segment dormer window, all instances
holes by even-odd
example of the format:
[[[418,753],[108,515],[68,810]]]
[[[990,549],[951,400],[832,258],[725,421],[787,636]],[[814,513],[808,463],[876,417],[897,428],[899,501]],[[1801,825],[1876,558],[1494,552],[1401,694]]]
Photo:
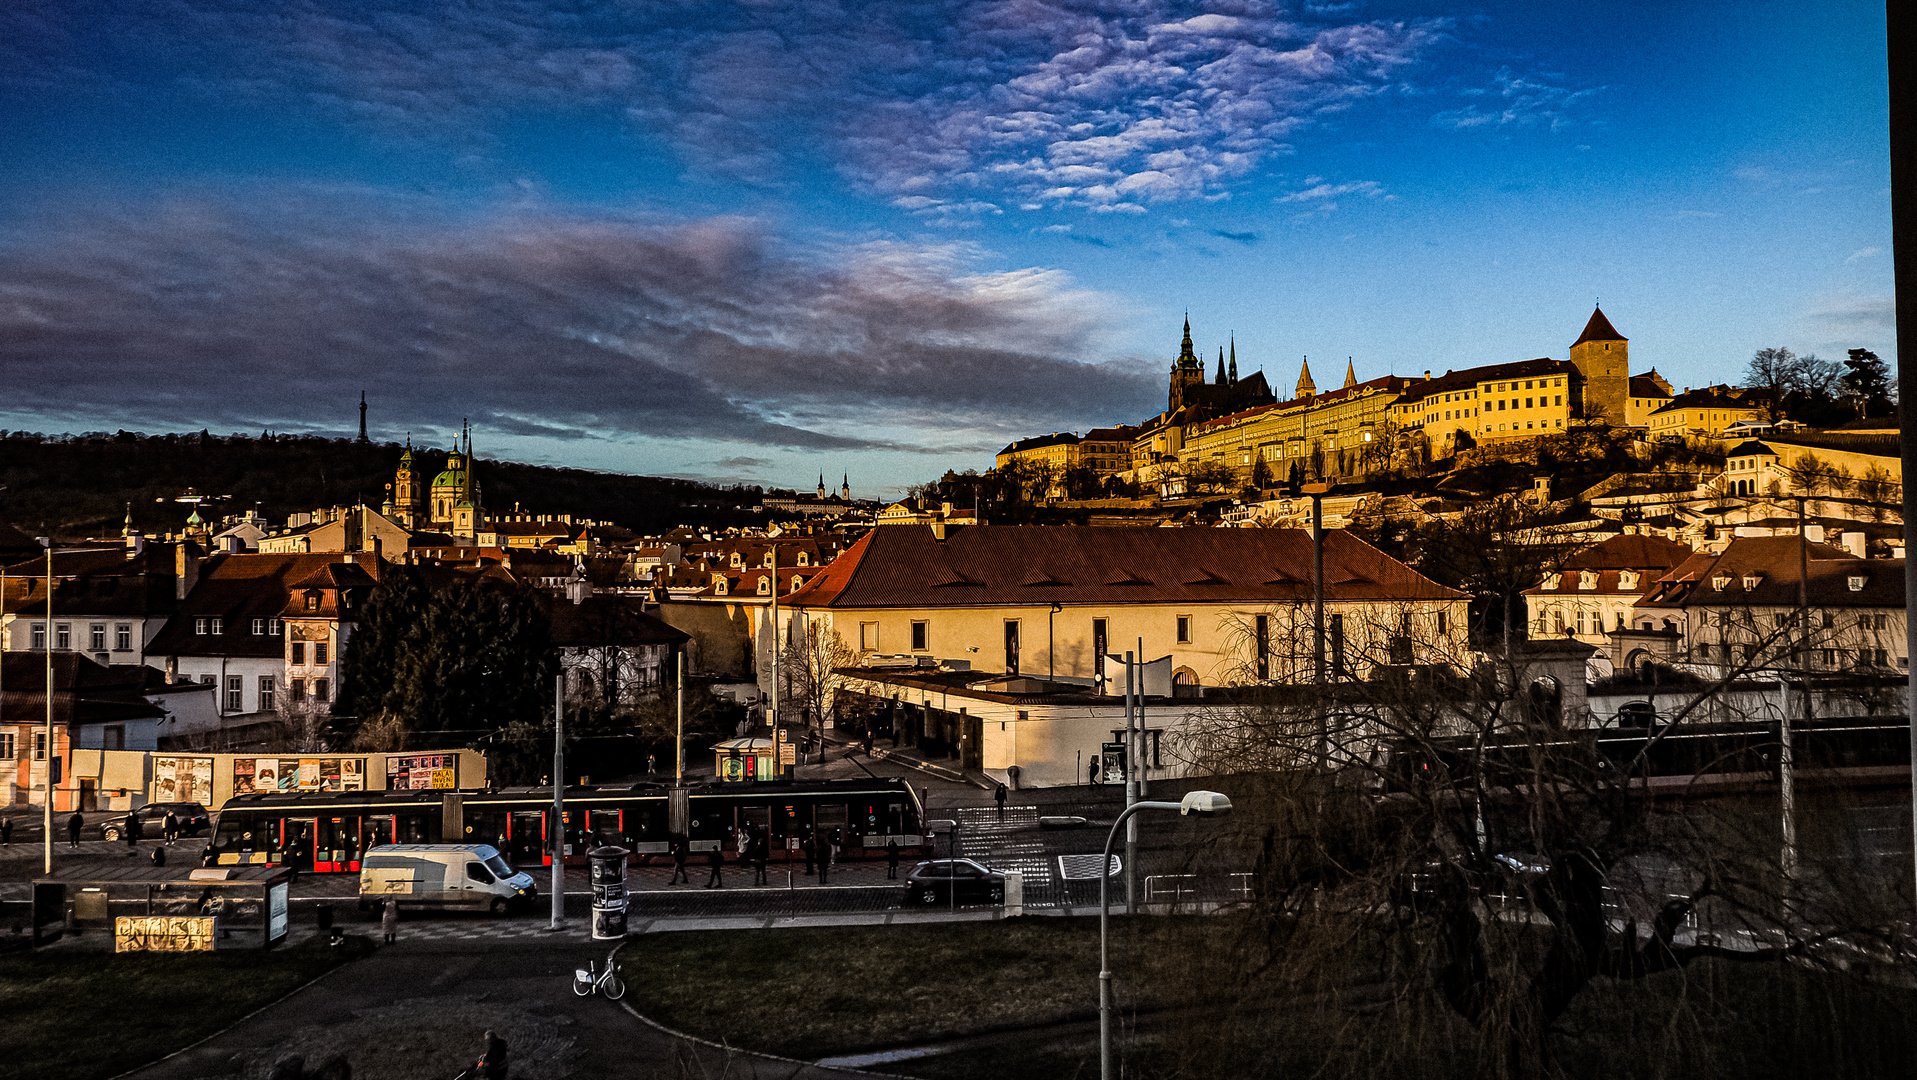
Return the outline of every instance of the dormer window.
[[[741,553],[735,551],[731,554],[730,565],[735,568],[739,568],[743,566],[743,557]]]
[[[760,577],[758,582],[757,591],[759,595],[770,595],[772,591],[772,580],[769,575]]]
[[[1583,590],[1594,590],[1598,587],[1600,575],[1598,571],[1592,570],[1585,570],[1580,572],[1578,589]]]
[[[797,555],[797,565],[802,567],[809,566],[809,554],[804,551],[800,551]]]
[[[1847,579],[1847,585],[1850,592],[1859,592],[1863,591],[1868,579],[1867,575],[1860,574],[1850,575]]]
[[[1631,570],[1622,570],[1619,574],[1619,589],[1624,590],[1634,590],[1638,587],[1641,575]]]
[[[305,609],[309,611],[315,611],[319,610],[321,597],[321,593],[317,590],[310,590],[305,593]]]
[[[1752,573],[1743,575],[1741,584],[1745,591],[1752,591],[1756,589],[1763,579],[1763,575],[1758,573]]]
[[[1713,589],[1719,591],[1727,589],[1732,580],[1732,576],[1728,574],[1719,574],[1711,576],[1711,584]]]
[[[1563,576],[1561,573],[1551,572],[1545,575],[1542,587],[1545,591],[1553,591],[1557,590],[1561,587]]]
[[[769,551],[765,555],[762,560],[762,566],[769,568],[774,566],[775,554]]]

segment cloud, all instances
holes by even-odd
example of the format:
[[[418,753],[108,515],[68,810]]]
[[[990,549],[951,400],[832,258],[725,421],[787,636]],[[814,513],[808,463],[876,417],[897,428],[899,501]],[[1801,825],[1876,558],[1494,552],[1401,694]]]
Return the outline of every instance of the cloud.
[[[188,198],[66,220],[0,238],[0,369],[13,411],[134,426],[293,427],[363,388],[418,429],[468,416],[490,430],[547,438],[644,436],[807,448],[927,449],[1094,416],[1145,413],[1161,390],[1148,364],[1093,360],[1118,314],[1114,303],[1050,269],[983,270],[983,254],[963,244],[787,243],[750,218],[667,221],[588,219],[532,210],[447,220],[375,197],[307,192],[302,197]]]
[[[1028,205],[1107,207],[1136,213],[1153,204],[1218,196],[1319,117],[1395,87],[1446,40],[1449,23],[1435,19],[1352,21],[1345,4],[1321,5],[1290,18],[1253,2],[1190,17],[1174,0],[938,0],[922,5],[821,1],[704,6],[687,2],[584,6],[480,0],[411,11],[399,4],[359,10],[321,0],[184,0],[142,5],[72,0],[55,5],[12,4],[0,11],[0,83],[30,92],[87,84],[133,94],[145,83],[225,106],[263,102],[288,106],[400,139],[470,146],[533,116],[603,116],[669,142],[694,171],[773,184],[826,165],[880,198],[934,200],[904,208],[961,217],[1010,198]],[[141,68],[104,59],[134,44],[144,62]]]
[[[1463,107],[1439,112],[1432,117],[1434,125],[1464,130],[1515,127],[1542,127],[1555,131],[1575,124],[1577,110],[1603,87],[1572,89],[1515,73],[1508,67],[1500,70],[1493,78],[1491,86],[1468,89],[1465,96],[1473,99]]]
[[[1234,232],[1218,229],[1214,229],[1209,231],[1211,235],[1248,245],[1257,243],[1260,239],[1259,233],[1251,232]]]
[[[1808,317],[1835,330],[1870,335],[1894,333],[1896,322],[1895,302],[1893,297],[1887,295],[1858,297],[1850,296],[1827,298],[1807,313]]]
[[[1375,181],[1359,181],[1337,184],[1331,184],[1315,178],[1306,178],[1311,187],[1279,197],[1277,202],[1306,203],[1330,199],[1349,194],[1360,194],[1375,197],[1385,194],[1382,185]]]
[[[1874,246],[1870,246],[1857,250],[1846,258],[1845,262],[1854,262],[1875,257],[1883,253],[1883,248]]]
[[[716,467],[723,469],[738,470],[755,470],[770,466],[774,463],[770,459],[750,456],[735,456],[721,459],[714,463]]]

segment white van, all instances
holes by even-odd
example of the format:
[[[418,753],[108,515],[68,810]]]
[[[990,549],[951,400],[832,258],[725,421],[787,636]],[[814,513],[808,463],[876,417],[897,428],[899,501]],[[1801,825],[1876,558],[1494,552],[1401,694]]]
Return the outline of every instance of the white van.
[[[538,893],[532,876],[511,867],[494,847],[486,845],[403,844],[374,846],[362,855],[359,888],[359,909],[366,910],[395,897],[403,908],[441,907],[483,909],[500,916],[519,906],[529,906]]]

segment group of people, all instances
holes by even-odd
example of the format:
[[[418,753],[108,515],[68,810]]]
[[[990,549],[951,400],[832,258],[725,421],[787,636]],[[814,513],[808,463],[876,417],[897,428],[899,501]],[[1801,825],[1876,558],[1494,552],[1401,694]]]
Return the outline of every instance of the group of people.
[[[832,828],[802,834],[797,845],[804,860],[804,873],[809,877],[816,876],[821,884],[828,882],[831,871],[837,865],[843,838],[842,829]],[[734,843],[740,861],[754,868],[754,885],[767,885],[771,838],[764,825],[734,831]],[[689,841],[675,838],[669,845],[675,868],[669,884],[691,884],[687,868],[690,857]],[[708,850],[706,861],[711,870],[705,888],[723,888],[724,842],[719,842]],[[900,852],[896,840],[887,840],[888,877],[895,878]]]

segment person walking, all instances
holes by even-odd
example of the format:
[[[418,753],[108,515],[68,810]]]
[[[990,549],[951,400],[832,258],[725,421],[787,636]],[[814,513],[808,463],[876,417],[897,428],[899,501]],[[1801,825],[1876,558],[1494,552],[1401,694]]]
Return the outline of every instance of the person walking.
[[[179,833],[179,821],[175,814],[169,810],[163,820],[163,837],[169,843],[178,839]]]
[[[900,858],[900,848],[895,838],[888,838],[886,846],[887,872],[888,879],[896,879]]]
[[[70,847],[78,848],[84,820],[80,812],[75,811],[67,822]]]
[[[867,757],[871,757],[874,749],[874,737],[869,727],[863,734],[862,744],[864,753]]]
[[[710,851],[708,859],[710,870],[710,876],[705,888],[723,888],[722,868],[723,864],[723,843],[715,845]]]
[[[674,873],[668,884],[674,885],[681,883],[689,884],[689,877],[687,871],[687,842],[681,838],[672,842],[672,855],[674,863]]]
[[[994,800],[996,804],[998,820],[1002,822],[1004,818],[1005,805],[1007,798],[1007,789],[1005,785],[1001,784],[996,786],[994,793]]]
[[[135,812],[130,810],[124,819],[123,826],[126,842],[129,847],[136,847],[141,837],[141,825]]]
[[[490,1029],[484,1033],[484,1052],[475,1066],[479,1080],[507,1080],[507,1070],[508,1050],[506,1042]]]
[[[1094,758],[1088,769],[1088,785],[1097,785],[1099,779],[1100,769],[1100,765],[1098,759]]]
[[[815,845],[812,837],[809,833],[801,837],[800,846],[804,860],[804,873],[808,876],[813,876],[815,872],[814,868],[815,862]]]
[[[0,846],[10,846],[13,829],[13,823],[11,815],[0,816]]]
[[[656,755],[649,753],[647,759],[647,775],[653,775],[656,773]]]
[[[769,837],[762,833],[755,833],[750,842],[751,850],[751,859],[755,872],[755,885],[768,886]]]
[[[399,911],[396,898],[388,897],[385,902],[381,920],[384,944],[395,944],[399,918]]]

